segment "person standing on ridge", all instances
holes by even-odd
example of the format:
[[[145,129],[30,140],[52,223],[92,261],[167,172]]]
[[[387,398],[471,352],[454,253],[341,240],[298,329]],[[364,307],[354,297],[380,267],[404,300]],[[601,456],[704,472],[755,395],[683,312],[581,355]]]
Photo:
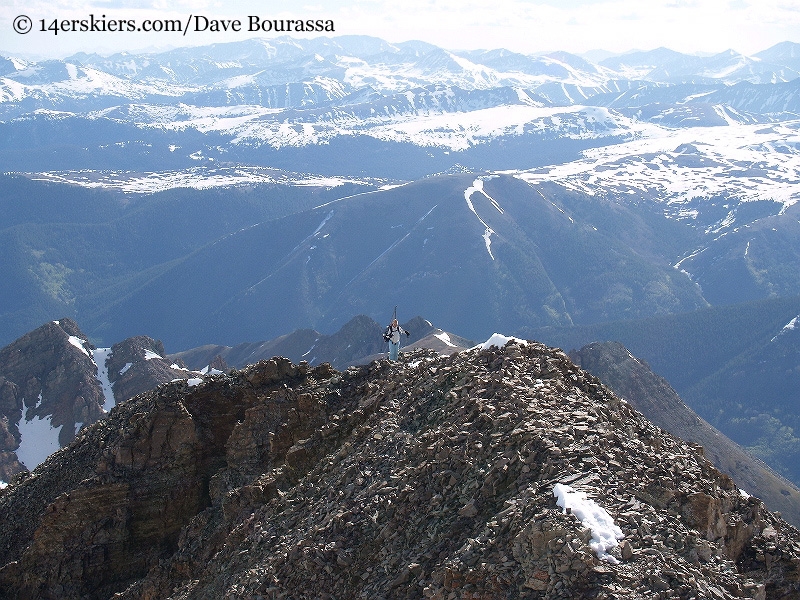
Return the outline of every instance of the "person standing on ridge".
[[[383,336],[385,340],[389,342],[389,359],[393,361],[397,360],[399,352],[401,334],[405,333],[406,337],[410,336],[410,333],[401,328],[396,318],[394,317]]]

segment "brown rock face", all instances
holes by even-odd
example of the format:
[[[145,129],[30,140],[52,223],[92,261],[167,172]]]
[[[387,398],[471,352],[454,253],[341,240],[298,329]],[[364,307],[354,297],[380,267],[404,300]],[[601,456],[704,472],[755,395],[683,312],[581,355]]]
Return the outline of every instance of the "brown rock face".
[[[422,350],[337,374],[327,364],[314,368],[275,358],[237,372],[209,377],[198,385],[168,384],[117,407],[109,418],[83,431],[72,444],[0,496],[0,593],[11,598],[183,599],[202,598],[432,598],[437,600],[515,598],[735,598],[800,597],[800,533],[739,489],[691,446],[657,428],[558,351],[535,343],[441,356]],[[603,561],[591,547],[593,531],[554,503],[554,484],[563,482],[590,497],[612,517],[625,538]]]
[[[261,437],[243,434],[254,406],[271,398],[275,430],[285,418],[311,422],[303,407],[314,409],[288,394],[273,389],[305,377],[305,368],[280,360],[263,362],[247,370],[241,378],[211,380],[195,389],[182,382],[160,388],[114,410],[111,417],[83,431],[73,445],[51,457],[46,466],[14,484],[0,499],[0,510],[5,526],[2,536],[0,589],[14,589],[14,598],[106,597],[125,587],[174,550],[182,528],[211,502],[211,493],[227,493],[227,484],[210,489],[210,482],[229,455],[234,459],[245,451],[256,456],[269,455],[272,436]],[[242,473],[251,478],[259,469],[243,461],[225,475]],[[59,481],[58,473],[73,475]]]
[[[98,366],[105,367],[116,402],[121,402],[166,382],[198,375],[168,361],[162,343],[145,336],[129,338],[113,346],[106,362],[101,361],[107,354],[87,355],[95,350],[75,323],[67,318],[44,325],[0,350],[0,480],[9,481],[16,474],[36,465],[23,465],[15,452],[21,445],[20,420],[31,421],[36,417],[47,420],[55,428],[60,427],[59,442],[62,447],[72,440],[79,425],[86,426],[106,416],[104,406],[107,401],[99,379]]]
[[[70,336],[84,340],[88,339],[71,319],[62,319],[57,322],[49,322],[0,350],[0,478],[8,482],[14,474],[25,470],[14,453],[19,448],[20,438],[18,424],[21,418],[49,417],[53,427],[60,427],[59,441],[63,447],[74,438],[77,423],[93,422],[103,415],[103,392],[96,378],[96,368],[90,356],[69,341]]]
[[[150,390],[163,383],[171,382],[175,379],[194,377],[188,370],[181,368],[166,357],[166,353],[162,343],[147,336],[135,336],[113,345],[107,365],[109,379],[113,386],[114,395],[117,402],[122,402]]]

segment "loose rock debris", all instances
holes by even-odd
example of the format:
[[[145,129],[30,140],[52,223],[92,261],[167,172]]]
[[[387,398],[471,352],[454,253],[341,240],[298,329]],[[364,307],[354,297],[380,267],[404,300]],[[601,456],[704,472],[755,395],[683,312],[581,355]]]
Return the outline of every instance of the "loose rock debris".
[[[104,589],[120,598],[390,599],[483,600],[502,598],[800,598],[800,533],[764,508],[760,500],[743,494],[702,456],[702,451],[658,429],[555,348],[512,340],[502,348],[474,349],[443,358],[426,350],[338,373],[324,365],[313,369],[278,358],[207,379],[196,388],[167,386],[127,404],[104,425],[118,427],[138,409],[141,421],[180,424],[181,444],[168,427],[156,463],[136,451],[144,442],[102,429],[88,431],[76,444],[105,440],[105,460],[85,463],[128,485],[169,486],[170,477],[187,479],[187,472],[164,475],[163,461],[179,453],[197,480],[206,482],[205,504],[183,514],[178,534],[136,572],[121,569],[106,558]],[[593,531],[557,505],[553,490],[558,483],[587,495],[610,516],[622,537],[599,554],[592,549]],[[24,566],[58,561],[39,546],[5,554],[15,560],[0,571],[0,584],[12,586],[22,598],[56,588],[46,575],[32,581]],[[88,552],[77,540],[97,523],[84,510],[82,522],[73,513],[69,533],[60,525],[59,544]],[[73,586],[60,588],[64,597],[78,597],[87,590],[86,574],[62,557],[59,573],[69,572]],[[0,496],[0,508],[9,512],[13,495],[48,474],[38,472]],[[41,539],[57,526],[42,519],[29,527]],[[68,451],[48,466],[54,470],[68,460]],[[108,546],[102,556],[118,557],[116,547]],[[123,467],[138,468],[136,480]]]

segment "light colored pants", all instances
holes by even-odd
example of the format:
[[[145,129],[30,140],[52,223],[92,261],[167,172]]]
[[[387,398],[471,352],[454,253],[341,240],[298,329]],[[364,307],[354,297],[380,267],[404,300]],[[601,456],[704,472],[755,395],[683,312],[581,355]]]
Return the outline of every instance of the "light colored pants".
[[[389,342],[389,356],[390,360],[397,360],[398,356],[399,348],[399,342],[395,343],[393,342]]]

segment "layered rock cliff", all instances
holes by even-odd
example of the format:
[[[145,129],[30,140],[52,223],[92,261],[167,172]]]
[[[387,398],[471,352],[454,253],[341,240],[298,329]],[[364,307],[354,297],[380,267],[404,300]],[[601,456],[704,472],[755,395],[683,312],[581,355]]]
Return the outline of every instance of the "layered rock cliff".
[[[116,407],[107,419],[81,431],[75,441],[29,475],[20,476],[0,497],[0,588],[7,598],[201,598],[415,598],[458,599],[587,597],[608,598],[747,598],[800,597],[800,533],[707,462],[699,448],[664,433],[555,348],[511,342],[506,345],[442,356],[422,350],[407,354],[398,362],[379,361],[339,373],[324,364],[314,368],[277,358],[191,384],[173,382]],[[611,519],[622,537],[596,545],[605,527],[559,507],[554,492],[559,482],[583,494],[596,516]]]

